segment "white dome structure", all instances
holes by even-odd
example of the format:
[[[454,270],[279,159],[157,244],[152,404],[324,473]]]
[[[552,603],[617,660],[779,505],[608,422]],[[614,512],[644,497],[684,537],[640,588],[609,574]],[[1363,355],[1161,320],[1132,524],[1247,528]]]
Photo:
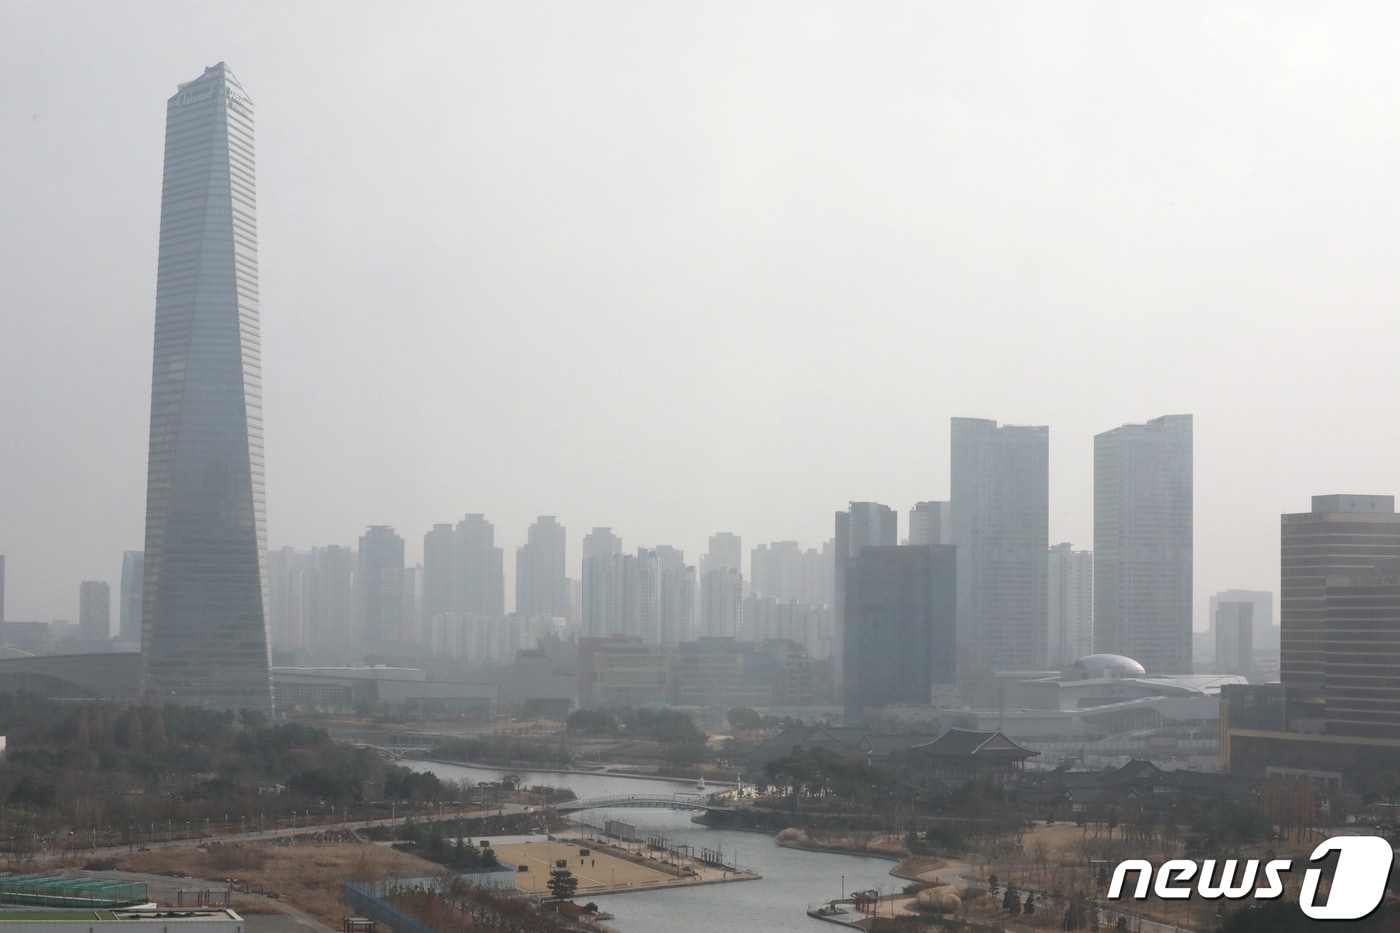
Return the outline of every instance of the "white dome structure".
[[[1132,658],[1115,654],[1104,653],[1085,656],[1075,661],[1070,670],[1083,679],[1139,678],[1146,677],[1147,673],[1142,664]]]

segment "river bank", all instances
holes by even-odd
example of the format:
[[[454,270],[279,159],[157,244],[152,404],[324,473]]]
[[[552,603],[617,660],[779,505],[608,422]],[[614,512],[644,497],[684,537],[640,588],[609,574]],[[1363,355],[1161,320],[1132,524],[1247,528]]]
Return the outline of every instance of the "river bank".
[[[621,933],[650,933],[679,928],[691,933],[731,933],[735,930],[762,930],[766,933],[811,933],[823,929],[807,916],[807,909],[843,898],[844,892],[879,889],[886,895],[901,891],[907,882],[891,876],[892,860],[863,853],[846,854],[779,847],[774,841],[772,830],[755,832],[737,827],[711,827],[691,821],[691,814],[679,810],[615,808],[593,811],[589,821],[602,824],[610,819],[631,823],[639,840],[660,839],[667,848],[695,856],[708,849],[725,863],[760,876],[750,884],[730,885],[638,886],[614,892],[586,894],[586,898],[617,918],[607,924]],[[522,773],[527,783],[555,784],[570,789],[583,799],[653,792],[662,796],[674,793],[680,780],[642,775],[537,769]],[[497,781],[508,769],[406,760],[411,767],[431,770],[442,780]],[[574,855],[573,871],[582,856]]]
[[[588,776],[661,782],[695,787],[698,779],[641,773],[636,771],[616,770],[611,768],[631,766],[603,766],[597,769],[577,768],[566,769],[539,767],[525,767],[474,762],[466,762],[419,756],[405,756],[397,760],[401,763],[414,762],[437,764],[507,774],[531,775],[536,774],[551,774],[577,776]],[[713,780],[705,787],[729,788],[736,785],[722,780]]]

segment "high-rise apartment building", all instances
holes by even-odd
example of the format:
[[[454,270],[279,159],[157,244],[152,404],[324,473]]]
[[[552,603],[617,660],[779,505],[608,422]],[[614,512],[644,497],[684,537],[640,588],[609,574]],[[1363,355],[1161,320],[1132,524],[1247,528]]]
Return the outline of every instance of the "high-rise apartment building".
[[[312,548],[312,569],[306,572],[311,579],[303,582],[303,644],[318,663],[337,661],[344,662],[352,659],[359,639],[356,615],[355,577],[357,565],[357,557],[353,548],[341,545],[332,545],[322,548]]]
[[[299,652],[306,648],[305,587],[314,557],[312,552],[299,552],[289,546],[268,554],[269,597],[268,602],[269,632],[274,651]]]
[[[859,723],[870,708],[895,705],[927,705],[935,684],[953,684],[956,679],[956,556],[954,547],[944,545],[864,547],[845,563],[844,700],[846,724]]]
[[[952,542],[957,548],[957,623],[959,678],[1000,670],[1037,670],[1047,663],[1048,521],[1048,426],[1000,426],[993,420],[953,417],[951,424],[951,500]]]
[[[1094,635],[1096,652],[1124,655],[1139,661],[1150,674],[1178,674],[1191,672],[1192,649],[1193,537],[1193,463],[1192,416],[1174,415],[1112,429],[1096,436],[1094,448]]]
[[[455,611],[491,617],[500,617],[505,615],[504,597],[503,550],[494,546],[494,525],[481,514],[467,514],[455,528],[453,558],[453,607]]]
[[[696,567],[685,563],[684,551],[671,546],[661,545],[654,549],[660,576],[660,639],[663,644],[672,645],[693,640],[699,636],[699,585]]]
[[[246,91],[222,62],[180,88],[168,101],[158,263],[148,469],[142,652],[143,684],[148,695],[179,703],[270,712],[272,705],[264,553],[266,547],[254,159],[253,105]]]
[[[710,536],[707,554],[702,555],[699,565],[701,632],[703,636],[737,637],[742,623],[743,574],[742,569],[742,540],[739,535],[729,532],[720,532]]]
[[[528,528],[526,544],[517,548],[515,613],[524,616],[547,616],[568,618],[570,614],[569,588],[566,572],[566,529],[552,516],[541,516]]]
[[[1050,548],[1048,567],[1048,662],[1053,667],[1064,667],[1093,652],[1093,552],[1085,550],[1075,551],[1070,543],[1060,543]]]
[[[742,575],[742,537],[732,532],[720,532],[710,536],[708,550],[700,562],[700,573],[702,577],[709,572],[725,568],[730,568]]]
[[[620,555],[617,559],[618,568],[615,578],[618,588],[617,603],[621,608],[620,633],[638,637],[645,643],[653,644],[661,642],[661,581],[660,562],[656,550],[640,548],[635,555]]]
[[[743,606],[742,577],[736,568],[725,566],[710,570],[701,580],[701,597],[702,615],[700,632],[701,638],[747,638],[743,622]]]
[[[404,542],[391,526],[370,526],[359,540],[356,586],[360,630],[355,643],[360,649],[373,652],[400,646],[404,638]]]
[[[453,611],[454,539],[454,529],[451,524],[439,523],[424,535],[421,613],[425,622],[429,623],[439,614]]]
[[[110,584],[104,581],[81,581],[79,593],[79,634],[82,639],[89,641],[106,641],[111,637],[110,628],[111,615],[110,608]]]
[[[607,527],[597,527],[584,537],[582,544],[581,582],[582,586],[582,634],[586,637],[605,637],[620,631],[620,622],[616,594],[616,559],[622,552],[621,539]]]

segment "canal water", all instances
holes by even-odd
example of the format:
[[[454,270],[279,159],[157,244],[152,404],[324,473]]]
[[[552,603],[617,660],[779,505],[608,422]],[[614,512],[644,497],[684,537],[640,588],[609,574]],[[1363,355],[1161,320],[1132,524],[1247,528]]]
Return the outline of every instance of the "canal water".
[[[575,899],[584,902],[591,900],[616,917],[607,924],[624,933],[733,933],[743,931],[820,933],[838,928],[806,916],[807,908],[839,897],[844,893],[874,888],[885,894],[898,890],[908,883],[889,874],[894,863],[889,860],[797,850],[777,846],[770,835],[710,828],[691,822],[692,811],[618,808],[584,811],[577,818],[598,826],[610,818],[634,824],[640,836],[663,835],[670,845],[721,850],[726,861],[764,876],[760,880],[658,890]],[[517,771],[527,784],[570,788],[581,799],[629,794],[668,794],[695,792],[692,784],[592,774]],[[498,781],[506,771],[404,760],[406,766],[432,772],[443,780]]]

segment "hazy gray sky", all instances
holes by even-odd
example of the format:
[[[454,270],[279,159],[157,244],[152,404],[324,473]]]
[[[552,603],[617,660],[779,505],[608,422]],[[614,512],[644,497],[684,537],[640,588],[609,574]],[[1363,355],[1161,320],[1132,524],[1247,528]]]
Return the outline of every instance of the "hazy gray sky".
[[[351,3],[123,4],[9,0],[0,6],[0,250],[4,270],[0,316],[0,553],[7,555],[9,619],[75,618],[80,579],[119,580],[121,550],[141,548],[164,108],[176,85],[225,60],[256,101],[269,544],[352,543],[370,522],[396,525],[415,561],[430,524],[486,512],[510,567],[533,517],[552,512],[569,528],[571,574],[587,529],[610,524],[628,546],[674,543],[697,560],[711,531],[817,546],[848,499],[876,499],[899,509],[948,494],[948,418],[967,415],[1051,426],[1051,540],[1092,546],[1092,435],[1169,412],[1195,415],[1197,627],[1213,590],[1277,587],[1278,513],[1306,510],[1313,493],[1400,493],[1400,444],[1387,414],[1397,389],[1397,161],[1400,157],[1400,12],[1390,3]]]

